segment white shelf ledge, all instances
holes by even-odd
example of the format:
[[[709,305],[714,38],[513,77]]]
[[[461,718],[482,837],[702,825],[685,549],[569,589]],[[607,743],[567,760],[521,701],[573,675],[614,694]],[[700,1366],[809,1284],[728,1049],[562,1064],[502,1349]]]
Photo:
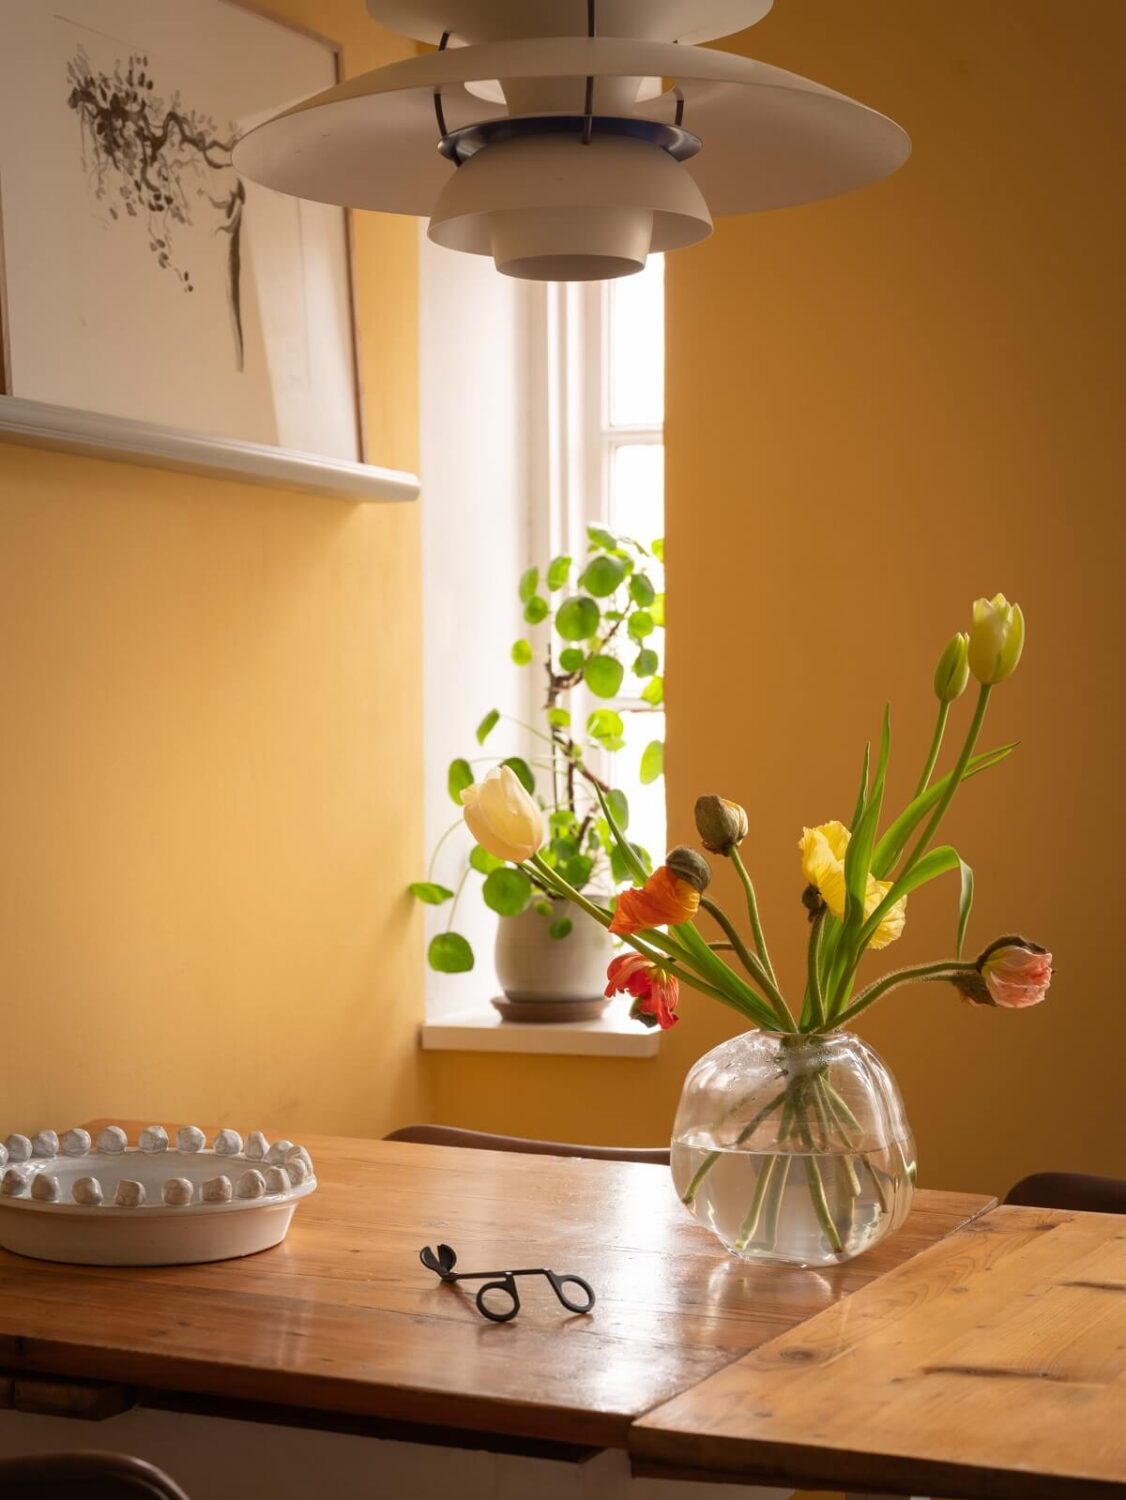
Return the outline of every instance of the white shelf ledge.
[[[420,481],[410,473],[222,437],[204,436],[144,422],[13,397],[0,396],[0,439],[81,455],[278,487],[331,498],[361,502],[416,500]]]
[[[576,1056],[597,1056],[639,1059],[657,1056],[661,1034],[630,1019],[627,1005],[615,1003],[598,1020],[543,1024],[505,1022],[492,1006],[427,1018],[420,1029],[420,1040],[423,1050]]]

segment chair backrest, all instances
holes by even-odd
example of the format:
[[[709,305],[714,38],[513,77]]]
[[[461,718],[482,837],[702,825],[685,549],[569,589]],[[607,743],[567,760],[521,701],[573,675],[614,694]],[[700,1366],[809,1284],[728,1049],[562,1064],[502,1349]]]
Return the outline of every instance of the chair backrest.
[[[1079,1173],[1047,1172],[1030,1175],[1018,1182],[1009,1192],[1004,1200],[1006,1204],[1076,1211],[1126,1214],[1126,1180]]]
[[[659,1148],[620,1148],[573,1144],[487,1133],[441,1125],[420,1124],[401,1128],[386,1135],[386,1140],[552,1156],[629,1162],[669,1166],[670,1150]]]
[[[130,1456],[99,1452],[70,1453],[0,1459],[0,1500],[188,1500],[187,1495],[167,1474],[146,1462]]]

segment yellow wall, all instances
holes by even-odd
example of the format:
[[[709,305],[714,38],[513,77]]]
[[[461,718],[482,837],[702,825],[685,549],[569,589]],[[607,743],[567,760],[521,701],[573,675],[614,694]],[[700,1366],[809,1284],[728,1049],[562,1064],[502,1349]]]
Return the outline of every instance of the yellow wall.
[[[1026,1015],[969,1009],[944,987],[900,992],[863,1026],[898,1073],[919,1138],[923,1182],[996,1191],[1037,1167],[1123,1172],[1121,994],[1114,963],[1120,706],[1123,412],[1121,166],[1126,145],[1126,102],[1118,75],[1126,39],[1126,7],[1117,0],[1007,4],[952,0],[780,0],[773,16],[743,38],[746,51],[849,92],[902,121],[916,140],[914,160],[888,183],[826,205],[722,224],[709,244],[668,260],[669,795],[674,837],[689,838],[694,795],[712,789],[746,802],[753,822],[749,850],[780,965],[796,987],[804,940],[796,846],[802,823],[849,815],[863,738],[876,732],[885,694],[896,707],[895,797],[908,793],[929,737],[933,659],[976,595],[1001,589],[1023,602],[1031,622],[1025,665],[997,697],[987,740],[1023,739],[1016,762],[967,790],[948,830],[979,876],[971,944],[1017,929],[1053,947],[1059,971],[1048,1005]],[[655,1063],[450,1056],[433,1059],[441,1116],[470,1125],[617,1142],[663,1140],[685,1069],[730,1030],[725,1013],[691,998]],[[913,897],[907,935],[888,958],[916,963],[949,952],[957,897],[952,884]]]
[[[418,928],[402,893],[421,853],[418,510],[409,506],[363,506],[0,445],[0,978],[4,996],[0,1075],[0,1130],[60,1128],[101,1112],[373,1134],[420,1111],[414,1049],[422,983]],[[357,274],[370,448],[377,463],[416,468],[416,225],[411,221],[358,216]],[[276,13],[344,41],[347,71],[375,66],[411,50],[372,27],[356,0],[276,0]]]

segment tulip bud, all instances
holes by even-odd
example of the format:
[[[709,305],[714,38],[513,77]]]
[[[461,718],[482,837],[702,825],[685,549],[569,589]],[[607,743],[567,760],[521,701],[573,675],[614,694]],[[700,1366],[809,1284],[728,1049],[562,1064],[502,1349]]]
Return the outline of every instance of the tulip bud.
[[[982,598],[975,601],[968,650],[969,666],[976,679],[984,685],[994,685],[1008,678],[1015,670],[1022,653],[1025,629],[1023,615],[1018,605],[1010,605],[1001,593],[990,600]]]
[[[711,793],[698,798],[695,805],[695,821],[704,848],[713,853],[729,856],[733,848],[741,844],[748,834],[748,818],[743,806]]]
[[[711,881],[711,869],[707,860],[694,850],[686,846],[678,846],[667,854],[665,865],[674,876],[687,882],[700,894],[705,891]]]
[[[939,660],[934,677],[934,691],[940,702],[949,704],[957,699],[965,690],[969,680],[970,672],[968,657],[969,636],[965,633],[957,633],[946,646]]]
[[[516,863],[530,859],[539,849],[546,837],[542,811],[506,763],[490,772],[482,782],[471,785],[461,792],[464,820],[477,842],[496,858]]]

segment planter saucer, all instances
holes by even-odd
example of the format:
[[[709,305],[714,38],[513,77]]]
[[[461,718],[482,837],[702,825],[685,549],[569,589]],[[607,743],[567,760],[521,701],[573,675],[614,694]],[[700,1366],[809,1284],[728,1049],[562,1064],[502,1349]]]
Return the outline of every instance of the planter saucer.
[[[608,997],[582,1000],[550,999],[520,1000],[501,996],[493,999],[492,1004],[506,1022],[552,1024],[595,1020],[601,1017],[610,1003]]]

